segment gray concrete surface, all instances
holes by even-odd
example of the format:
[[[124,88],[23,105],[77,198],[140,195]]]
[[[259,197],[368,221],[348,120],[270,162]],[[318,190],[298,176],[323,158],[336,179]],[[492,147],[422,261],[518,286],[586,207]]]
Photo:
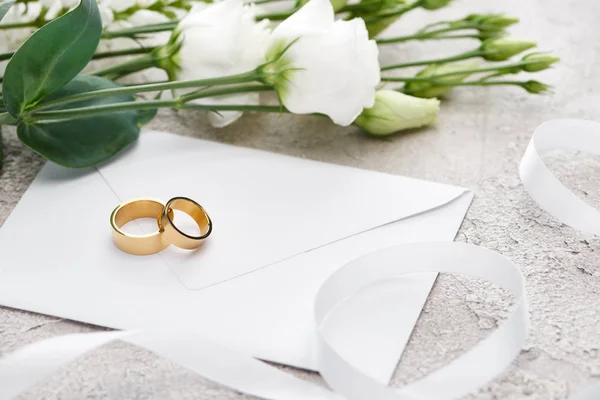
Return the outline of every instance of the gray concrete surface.
[[[569,229],[539,209],[526,194],[517,175],[518,164],[535,126],[554,117],[576,117],[600,120],[600,3],[592,0],[510,0],[499,2],[488,0],[457,0],[454,6],[437,13],[415,12],[394,27],[393,32],[408,32],[433,19],[462,16],[474,11],[505,11],[521,17],[522,23],[512,31],[517,35],[537,39],[544,50],[554,50],[564,61],[554,70],[539,76],[557,87],[553,96],[535,97],[516,88],[458,89],[443,105],[439,127],[376,140],[355,129],[335,127],[318,118],[268,115],[247,116],[231,127],[221,130],[210,129],[204,116],[188,113],[161,112],[151,127],[183,134],[325,161],[466,186],[476,191],[476,197],[456,240],[474,243],[501,252],[519,265],[526,276],[533,331],[527,345],[511,369],[470,398],[480,400],[503,399],[563,399],[590,384],[600,382],[600,239]],[[196,377],[181,367],[125,344],[114,344],[93,353],[33,388],[22,399],[240,399],[245,397]],[[480,282],[442,275],[436,285],[395,375],[394,386],[403,384],[441,366],[471,347],[495,328],[510,306],[510,299],[500,291]],[[90,331],[96,329],[82,324],[0,307],[0,355],[29,343],[63,333]],[[11,130],[5,133],[6,164],[0,176],[0,223],[4,221],[41,166],[43,161],[19,144]],[[600,159],[582,154],[558,154],[550,159],[560,179],[594,205],[600,204]],[[469,42],[414,44],[388,48],[381,57],[385,61],[447,55],[474,46]],[[311,374],[293,371],[309,379],[319,379]]]

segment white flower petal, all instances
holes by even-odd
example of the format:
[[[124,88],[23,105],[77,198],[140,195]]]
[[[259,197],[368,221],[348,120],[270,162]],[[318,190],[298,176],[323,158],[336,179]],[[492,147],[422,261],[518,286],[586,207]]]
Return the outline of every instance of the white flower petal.
[[[215,78],[251,71],[264,62],[265,52],[268,45],[270,34],[267,21],[256,22],[253,8],[243,4],[242,0],[227,0],[209,5],[196,5],[180,23],[175,33],[183,43],[176,59],[179,68],[174,71],[176,80],[185,80]],[[243,105],[258,104],[258,94],[242,94],[241,95],[225,96],[195,100],[198,104],[238,104]],[[209,116],[211,122],[214,126],[221,127],[237,120],[242,114],[241,112],[221,112],[222,117],[211,112]],[[184,90],[179,93],[185,93],[193,90]]]
[[[109,8],[101,4],[98,4],[99,8],[100,14],[102,21],[103,27],[107,27],[113,23],[114,21],[114,12]]]
[[[375,41],[368,39],[368,34],[363,19],[347,21],[334,21],[332,6],[328,0],[312,0],[273,31],[273,47],[282,39],[289,43],[298,38],[282,57],[282,68],[295,70],[286,74],[288,81],[275,83],[283,103],[290,111],[298,114],[319,113],[327,115],[337,124],[346,126],[352,123],[364,108],[373,106],[376,86],[380,83],[380,71],[378,59],[378,49]]]
[[[249,93],[247,94],[239,94],[203,99],[197,103],[203,104],[220,105],[220,104],[227,105],[235,104],[246,105],[259,105],[259,93]],[[238,120],[243,114],[243,112],[237,111],[221,111],[217,113],[213,112],[209,112],[209,120],[212,126],[219,128],[224,127]]]
[[[334,20],[334,12],[329,0],[312,0],[299,10],[279,24],[275,29],[273,33],[276,37],[281,37],[293,40],[298,37],[313,34],[320,34],[329,29]]]
[[[170,19],[164,15],[158,12],[144,9],[140,9],[133,13],[128,19],[132,26],[140,26],[161,23],[170,21]]]
[[[103,0],[103,4],[117,13],[125,11],[137,5],[137,1],[135,0]]]

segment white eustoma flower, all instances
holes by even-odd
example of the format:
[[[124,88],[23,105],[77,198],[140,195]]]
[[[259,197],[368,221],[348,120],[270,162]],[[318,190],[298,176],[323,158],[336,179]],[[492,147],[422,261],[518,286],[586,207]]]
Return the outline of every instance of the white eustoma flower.
[[[284,106],[292,112],[300,114],[319,113],[327,115],[337,124],[344,126],[350,125],[364,108],[373,107],[376,87],[380,81],[380,69],[378,59],[378,49],[375,41],[369,39],[363,19],[355,19],[348,21],[334,20],[334,10],[329,0],[312,0],[274,29],[272,43],[268,51],[267,61],[273,61],[262,70],[275,75],[265,77],[265,81],[274,85]]]
[[[268,21],[256,22],[253,8],[239,0],[226,0],[219,3],[195,5],[174,31],[171,42],[176,46],[181,46],[178,53],[172,57],[173,67],[170,71],[170,78],[176,80],[189,80],[221,77],[250,71],[255,69],[264,61],[266,49],[269,43]],[[193,101],[200,104],[230,104],[253,105],[260,103],[258,93],[247,93],[210,98],[198,99]],[[223,112],[219,114],[210,113],[209,117],[212,125],[218,127],[226,126],[239,118],[242,112]]]

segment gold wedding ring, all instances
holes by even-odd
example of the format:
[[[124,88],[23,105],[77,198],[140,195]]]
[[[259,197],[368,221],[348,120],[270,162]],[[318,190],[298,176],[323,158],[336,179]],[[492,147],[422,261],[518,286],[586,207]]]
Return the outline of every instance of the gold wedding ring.
[[[212,232],[212,221],[204,209],[197,202],[185,197],[175,197],[167,202],[158,219],[159,230],[163,231],[163,234],[168,242],[180,248],[191,250],[198,248]],[[195,236],[189,235],[177,228],[173,221],[173,210],[181,211],[189,215],[196,223],[200,230],[200,236]]]
[[[136,199],[117,206],[111,214],[111,224],[113,231],[113,242],[121,250],[132,255],[148,255],[157,253],[163,250],[171,244],[181,248],[190,250],[198,248],[212,232],[212,221],[204,209],[196,202],[186,197],[175,197],[164,204],[160,201],[151,199]],[[127,223],[140,218],[155,218],[158,224],[157,231],[150,234],[140,235],[126,234],[121,228]],[[180,230],[174,223],[174,210],[181,211],[189,215],[196,223],[200,229],[200,236],[189,235]]]
[[[113,229],[113,242],[119,249],[127,253],[135,255],[150,255],[163,250],[170,245],[165,239],[163,232],[159,229],[151,234],[137,235],[128,234],[122,231],[121,227],[127,223],[140,218],[155,218],[163,212],[165,206],[161,201],[150,199],[136,199],[117,206],[111,214],[111,225]]]

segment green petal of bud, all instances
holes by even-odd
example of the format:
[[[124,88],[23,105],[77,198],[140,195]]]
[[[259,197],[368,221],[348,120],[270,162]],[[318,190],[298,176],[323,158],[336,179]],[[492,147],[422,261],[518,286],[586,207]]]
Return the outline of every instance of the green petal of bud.
[[[553,64],[561,60],[559,57],[552,56],[548,54],[540,53],[533,53],[523,57],[521,60],[528,63],[522,67],[522,70],[528,72],[536,72],[547,69]]]
[[[347,2],[347,0],[330,0],[331,3],[335,12],[339,11],[341,9],[346,6]],[[296,7],[298,8],[304,6],[310,0],[298,0],[296,3]]]
[[[478,29],[481,31],[502,30],[510,26],[519,22],[519,18],[506,15],[507,14],[489,14],[484,16],[479,22],[482,26]]]
[[[513,56],[533,47],[537,46],[536,42],[516,39],[508,37],[502,37],[498,38],[486,39],[482,44],[480,48],[484,53],[483,58],[489,61],[504,61],[509,59]]]
[[[358,4],[361,8],[352,12],[349,19],[354,18],[364,18],[370,38],[374,38],[399,19],[402,15],[402,12],[396,15],[384,16],[402,9],[407,4],[406,0],[380,0],[376,1],[370,0],[363,0]]]
[[[510,16],[505,14],[471,14],[463,19],[452,22],[450,25],[455,27],[464,25],[466,23],[470,25],[477,25],[477,29],[481,31],[500,31],[514,24],[519,22],[519,18]]]
[[[354,124],[360,127],[369,133],[375,135],[387,135],[407,129],[423,127],[437,123],[440,101],[436,99],[422,99],[414,97],[392,90],[380,90],[376,93],[374,106],[368,109],[364,109],[360,116],[355,120]]]
[[[468,73],[458,73],[461,71],[475,69],[480,65],[476,62],[467,62],[463,63],[439,64],[433,64],[428,66],[419,72],[415,77],[424,78],[452,73],[457,73],[436,79],[437,82],[450,83],[456,83],[461,82],[472,74]],[[452,90],[451,86],[442,85],[437,85],[433,82],[410,82],[405,85],[404,90],[408,95],[424,98],[429,98],[440,97],[446,94]]]
[[[522,87],[530,93],[535,94],[540,94],[547,93],[551,92],[552,88],[552,87],[541,82],[533,80],[529,80],[531,81],[523,82],[520,86]]]
[[[422,0],[420,4],[422,8],[429,10],[435,10],[446,6],[453,0]]]
[[[374,22],[370,22],[366,24],[369,35],[369,38],[374,38],[386,29],[400,18],[400,16],[395,16],[393,17],[389,17],[377,20]]]

